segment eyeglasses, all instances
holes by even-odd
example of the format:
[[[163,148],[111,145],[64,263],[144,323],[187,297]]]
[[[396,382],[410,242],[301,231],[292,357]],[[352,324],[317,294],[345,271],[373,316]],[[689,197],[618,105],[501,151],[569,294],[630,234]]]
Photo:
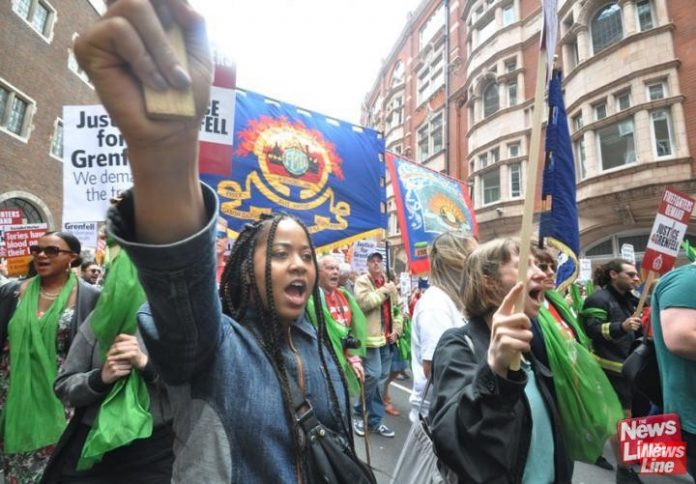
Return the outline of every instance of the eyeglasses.
[[[225,231],[217,231],[216,234],[216,238],[220,239],[227,238],[227,235]]]
[[[58,254],[63,253],[73,254],[75,252],[68,250],[63,250],[56,246],[47,246],[43,247],[38,245],[32,245],[29,247],[29,251],[32,256],[37,256],[43,252],[47,257],[56,257]]]
[[[543,263],[538,263],[537,266],[544,272],[545,272],[549,269],[553,270],[554,272],[556,271],[556,267],[555,264],[545,263],[541,262]]]

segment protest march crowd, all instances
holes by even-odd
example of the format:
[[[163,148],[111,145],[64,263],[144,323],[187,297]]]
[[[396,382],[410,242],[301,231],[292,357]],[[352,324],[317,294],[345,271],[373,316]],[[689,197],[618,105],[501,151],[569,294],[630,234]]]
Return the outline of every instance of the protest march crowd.
[[[612,468],[603,455],[607,442],[616,456],[616,483],[641,482],[637,470],[620,450],[616,426],[624,418],[677,413],[686,461],[689,476],[696,477],[696,322],[696,264],[680,266],[641,290],[652,295],[639,302],[640,273],[632,262],[617,258],[595,269],[592,283],[556,290],[556,254],[533,245],[527,265],[520,262],[524,242],[516,239],[479,240],[459,232],[442,232],[429,247],[430,273],[411,294],[401,294],[380,251],[369,254],[365,274],[353,274],[329,254],[318,255],[305,223],[290,215],[274,212],[247,224],[225,256],[226,228],[214,190],[199,181],[197,159],[199,125],[209,101],[212,69],[204,20],[184,1],[111,0],[106,14],[75,41],[75,55],[127,143],[134,184],[108,211],[105,261],[80,261],[80,241],[69,232],[48,232],[29,248],[33,259],[30,277],[0,281],[0,405],[3,411],[0,454],[5,482],[123,483],[264,483],[289,482],[376,483],[373,469],[356,456],[356,437],[394,438],[383,417],[400,413],[389,397],[389,384],[410,365],[414,382],[408,415],[413,424],[392,477],[396,483],[479,482],[570,483],[575,461]],[[153,90],[192,89],[196,112],[195,119],[152,119],[146,114],[142,84]],[[181,67],[162,27],[175,23],[184,31],[189,71]],[[637,358],[635,348],[650,342],[659,372],[628,372]],[[518,267],[529,267],[520,279]]]

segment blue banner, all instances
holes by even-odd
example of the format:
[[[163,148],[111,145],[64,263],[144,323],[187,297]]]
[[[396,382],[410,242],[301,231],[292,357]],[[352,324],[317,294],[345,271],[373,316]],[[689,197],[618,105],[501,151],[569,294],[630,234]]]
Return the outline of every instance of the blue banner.
[[[428,249],[438,235],[447,231],[460,231],[466,234],[472,234],[478,237],[478,227],[473,208],[465,187],[461,181],[451,178],[412,162],[402,159],[391,153],[386,153],[386,160],[394,190],[394,196],[399,223],[409,262],[409,271],[414,274],[425,273],[429,271]]]
[[[215,189],[220,199],[222,217],[227,218],[231,238],[235,238],[247,222],[258,219],[261,214],[282,211],[297,216],[307,225],[316,247],[326,249],[382,232],[386,226],[385,166],[382,158],[384,140],[376,131],[359,127],[273,100],[252,92],[237,90],[234,129],[234,151],[227,173],[206,173],[202,167],[201,179]]]
[[[576,194],[576,181],[574,160],[572,146],[562,92],[560,71],[554,70],[549,86],[549,119],[546,130],[546,161],[543,175],[542,204],[539,239],[542,243],[545,237],[548,245],[559,250],[557,261],[556,282],[558,289],[563,290],[578,277],[579,265],[577,258],[579,251],[579,230]]]

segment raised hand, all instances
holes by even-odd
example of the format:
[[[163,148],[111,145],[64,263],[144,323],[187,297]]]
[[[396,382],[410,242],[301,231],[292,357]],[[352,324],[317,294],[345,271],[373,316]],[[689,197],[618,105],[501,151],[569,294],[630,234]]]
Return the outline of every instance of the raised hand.
[[[531,349],[530,345],[533,335],[529,318],[523,313],[519,312],[515,313],[515,304],[524,288],[524,283],[518,282],[506,295],[497,311],[492,315],[491,332],[491,337],[487,355],[487,363],[494,372],[500,376],[506,377],[511,363],[519,358],[520,353],[527,352]]]

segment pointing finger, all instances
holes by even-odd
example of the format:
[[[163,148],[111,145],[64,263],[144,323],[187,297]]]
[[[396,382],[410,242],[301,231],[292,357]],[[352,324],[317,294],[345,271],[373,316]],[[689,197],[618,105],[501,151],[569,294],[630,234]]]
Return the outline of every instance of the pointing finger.
[[[515,305],[524,287],[524,283],[518,282],[508,293],[504,298],[497,312],[499,314],[504,315],[508,315],[512,314],[515,310]]]

